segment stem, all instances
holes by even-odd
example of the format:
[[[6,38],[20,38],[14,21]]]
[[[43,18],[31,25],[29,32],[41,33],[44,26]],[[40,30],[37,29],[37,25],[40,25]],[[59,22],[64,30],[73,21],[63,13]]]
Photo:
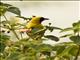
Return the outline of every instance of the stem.
[[[8,24],[12,27],[10,28],[11,30],[14,34],[18,40],[20,39],[17,34],[9,22]],[[6,21],[8,22],[8,20],[5,15],[3,15]]]
[[[78,31],[78,35],[79,37],[79,33]]]
[[[75,60],[77,60],[80,52],[80,44],[76,55],[74,59]]]
[[[21,37],[22,40],[23,38],[22,33],[20,33]]]
[[[8,22],[8,21],[5,15],[3,15],[6,21]],[[9,25],[10,25],[10,24],[9,23]]]
[[[20,39],[15,31],[16,30],[12,30],[12,31],[18,40]]]

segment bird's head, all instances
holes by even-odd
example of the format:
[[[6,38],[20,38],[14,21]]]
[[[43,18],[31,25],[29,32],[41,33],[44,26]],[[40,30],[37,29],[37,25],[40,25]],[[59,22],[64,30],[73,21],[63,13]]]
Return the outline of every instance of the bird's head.
[[[40,23],[45,20],[49,20],[49,18],[39,17],[33,17],[32,20],[33,22]]]

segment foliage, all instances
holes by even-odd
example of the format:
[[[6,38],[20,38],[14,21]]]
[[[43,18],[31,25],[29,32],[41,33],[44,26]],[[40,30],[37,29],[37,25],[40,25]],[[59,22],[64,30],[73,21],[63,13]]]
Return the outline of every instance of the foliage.
[[[25,27],[28,22],[27,22],[28,20],[32,20],[30,19],[33,17],[27,18],[23,16],[21,16],[21,10],[20,12],[19,8],[12,6],[12,5],[0,2],[0,17],[4,17],[5,19],[5,20],[0,21],[0,29],[1,27],[0,34],[0,56],[1,60],[77,60],[78,58],[79,55],[80,57],[80,21],[76,22],[72,24],[72,27],[69,27],[64,29],[58,28],[60,27],[51,26],[51,23],[48,23],[50,24],[46,26],[45,25],[43,29],[36,29],[36,28],[31,31],[30,33],[26,33],[18,31],[23,27],[24,29]],[[71,42],[67,42],[59,43],[58,44],[51,46],[53,45],[43,43],[43,41],[47,40],[51,40],[56,42],[60,40],[60,38],[61,38],[65,38],[66,37],[70,37],[68,38],[72,41]],[[50,31],[51,33],[55,30],[53,29],[57,30],[60,30],[60,33],[70,31],[72,31],[71,35],[70,33],[62,36],[59,38],[60,37],[57,37],[53,35],[46,35],[45,33],[46,31]],[[5,14],[7,13],[5,12],[10,12],[15,14],[16,15],[18,16],[15,16],[15,19],[13,18],[9,20],[8,19]],[[17,41],[14,42],[14,39],[13,41],[9,38],[13,37],[12,35],[8,35],[9,33],[13,33],[15,36],[16,39],[17,37]],[[25,20],[26,20],[26,21],[25,23],[20,22],[22,23],[17,22],[17,20],[20,20],[18,18]],[[7,34],[5,33],[7,30]],[[26,38],[24,37],[25,35],[26,37]]]
[[[1,7],[0,12],[0,16],[4,15],[6,12],[7,11],[8,11],[20,16],[21,15],[20,10],[16,7],[12,6],[12,5],[0,2],[0,9]]]
[[[69,37],[69,38],[73,43],[76,44],[76,46],[69,47],[68,49],[70,48],[69,52],[70,51],[69,54],[72,54],[72,56],[75,56],[74,60],[77,60],[78,59],[78,57],[80,55],[80,21],[76,22],[72,24],[72,27],[69,27],[62,30],[61,32],[67,32],[67,31],[72,31],[73,33],[72,34],[67,34],[60,37]],[[66,50],[68,52],[68,50]],[[73,51],[75,51],[73,52]],[[72,50],[73,50],[73,51]],[[72,53],[73,52],[73,53]],[[75,53],[74,53],[75,52]]]

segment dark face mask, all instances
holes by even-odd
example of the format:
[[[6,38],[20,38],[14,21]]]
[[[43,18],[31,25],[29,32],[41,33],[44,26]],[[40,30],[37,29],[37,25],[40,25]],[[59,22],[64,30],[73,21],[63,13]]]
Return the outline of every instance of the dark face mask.
[[[50,20],[47,18],[41,17],[40,19],[40,23],[45,20]]]

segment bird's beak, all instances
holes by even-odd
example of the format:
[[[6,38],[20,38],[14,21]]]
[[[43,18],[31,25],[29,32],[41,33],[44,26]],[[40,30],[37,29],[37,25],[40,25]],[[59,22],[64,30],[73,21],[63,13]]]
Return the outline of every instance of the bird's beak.
[[[49,18],[44,18],[44,20],[49,20]]]

